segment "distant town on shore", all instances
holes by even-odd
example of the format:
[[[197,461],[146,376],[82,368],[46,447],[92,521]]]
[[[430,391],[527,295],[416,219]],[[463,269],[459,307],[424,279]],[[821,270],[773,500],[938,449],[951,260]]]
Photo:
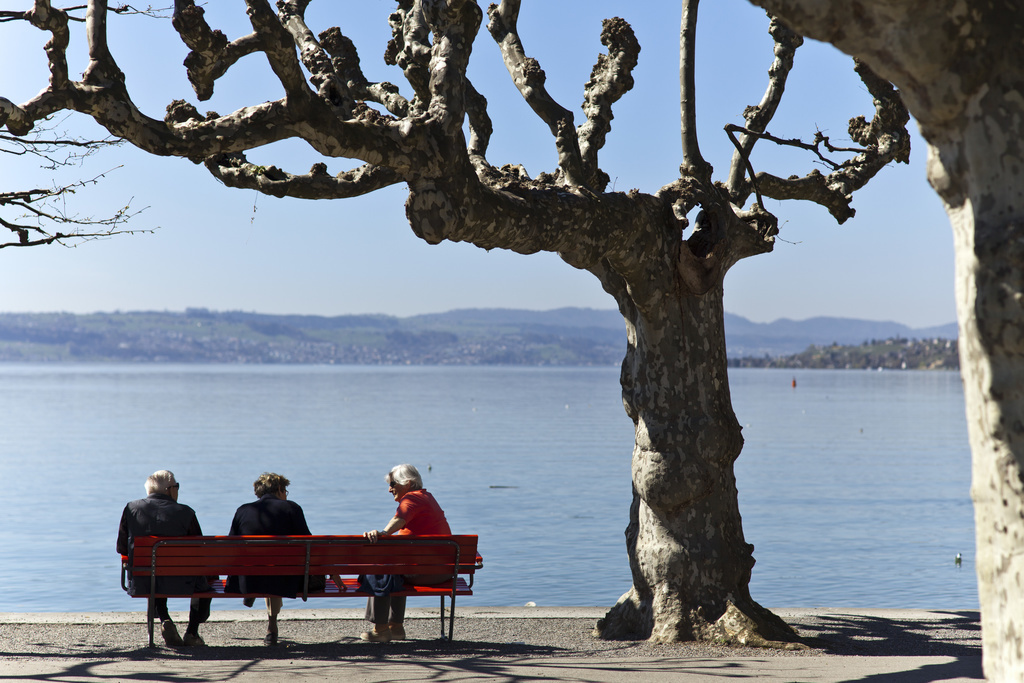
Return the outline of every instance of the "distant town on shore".
[[[539,311],[507,309],[470,309],[406,317],[374,315],[319,316],[224,312],[195,308],[180,312],[46,313],[0,313],[0,362],[48,363],[76,362],[287,364],[600,366],[618,366],[625,352],[625,327],[617,311],[574,308]],[[783,320],[757,324],[739,316],[726,314],[726,335],[731,367],[818,368],[957,369],[956,324],[915,330],[899,323],[821,317],[800,321]]]

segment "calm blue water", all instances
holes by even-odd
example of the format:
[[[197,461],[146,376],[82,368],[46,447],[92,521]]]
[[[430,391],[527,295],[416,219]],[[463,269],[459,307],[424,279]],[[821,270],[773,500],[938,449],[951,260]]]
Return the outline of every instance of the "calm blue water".
[[[454,532],[478,533],[486,567],[477,579],[476,605],[611,605],[630,585],[623,538],[630,500],[632,427],[619,402],[618,368],[411,367],[47,365],[0,365],[0,478],[5,484],[5,523],[0,526],[0,586],[0,611],[136,611],[140,608],[119,589],[119,561],[114,549],[117,523],[125,501],[144,496],[143,480],[154,469],[172,469],[181,483],[180,500],[196,508],[205,533],[226,534],[235,507],[252,499],[251,481],[263,470],[279,471],[291,479],[290,498],[302,505],[313,533],[357,533],[382,526],[395,510],[383,477],[393,464],[408,461],[420,467],[428,487],[445,509]],[[977,608],[972,513],[968,494],[970,461],[959,376],[953,373],[741,370],[731,371],[734,404],[747,441],[736,471],[747,540],[756,546],[751,594],[765,606]]]

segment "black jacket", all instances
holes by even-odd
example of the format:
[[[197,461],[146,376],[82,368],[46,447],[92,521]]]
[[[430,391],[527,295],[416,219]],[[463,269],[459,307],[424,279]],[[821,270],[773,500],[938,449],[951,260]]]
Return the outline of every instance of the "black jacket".
[[[176,502],[167,494],[155,493],[145,498],[129,502],[124,508],[119,527],[116,549],[120,554],[132,557],[135,536],[159,536],[163,537],[203,535],[195,511],[191,507]],[[188,594],[195,590],[204,591],[210,589],[204,577],[160,577],[157,582],[157,592]],[[150,589],[149,576],[129,577],[129,593],[133,595],[148,594]]]
[[[257,501],[240,506],[236,511],[228,535],[311,535],[301,507],[292,501],[279,499],[273,494],[266,494]],[[227,592],[234,592],[279,595],[283,597],[294,598],[302,591],[303,578],[299,576],[242,576],[228,578]]]

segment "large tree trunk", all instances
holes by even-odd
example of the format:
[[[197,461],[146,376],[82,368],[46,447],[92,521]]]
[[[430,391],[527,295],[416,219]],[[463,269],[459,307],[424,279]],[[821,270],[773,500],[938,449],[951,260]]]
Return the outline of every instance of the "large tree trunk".
[[[664,307],[653,315],[641,315],[631,306],[625,312],[630,346],[622,368],[623,402],[637,429],[632,462],[633,500],[626,535],[634,586],[599,623],[595,633],[604,638],[648,637],[655,643],[698,639],[754,645],[777,645],[779,641],[795,641],[796,635],[785,623],[750,599],[748,585],[754,563],[752,546],[744,541],[733,465],[744,442],[731,405],[727,374],[721,285],[702,296],[666,297]]]
[[[938,188],[962,184],[960,202],[947,204],[956,240],[956,277],[961,361],[969,431],[973,456],[971,492],[975,505],[977,568],[982,618],[985,675],[992,681],[1018,681],[1024,679],[1024,483],[1024,234],[1024,157],[1016,143],[1008,149],[1007,140],[1021,141],[1024,133],[1020,110],[1015,117],[998,117],[991,104],[979,103],[979,111],[991,112],[967,122],[963,135],[933,148],[929,179]]]
[[[844,0],[752,0],[792,25],[798,32],[833,44],[865,62],[898,87],[929,145],[928,179],[945,204],[954,231],[961,365],[973,462],[971,491],[975,507],[977,560],[986,678],[997,681],[1024,681],[1024,405],[1024,104],[1024,5],[1018,2],[894,1],[868,0],[854,4]]]

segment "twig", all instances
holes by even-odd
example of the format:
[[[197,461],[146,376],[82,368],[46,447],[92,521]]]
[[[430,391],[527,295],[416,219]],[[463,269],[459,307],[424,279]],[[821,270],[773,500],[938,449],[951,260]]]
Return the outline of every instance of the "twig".
[[[738,132],[761,139],[765,139],[780,145],[795,147],[813,152],[819,159],[833,170],[841,169],[842,165],[827,158],[820,152],[820,145],[823,144],[831,152],[865,153],[869,151],[861,148],[845,148],[835,147],[830,144],[827,137],[819,131],[815,133],[815,140],[813,144],[804,142],[798,139],[784,139],[776,137],[766,132],[759,132],[734,124],[725,125],[725,131],[735,140],[731,134]]]
[[[740,127],[730,124],[725,127],[725,131],[736,148],[738,154],[740,155],[749,175],[751,183],[755,193],[757,206],[764,210],[764,206],[758,185],[755,173],[749,158],[749,150],[746,150],[738,139],[734,134],[734,129],[739,129]]]

